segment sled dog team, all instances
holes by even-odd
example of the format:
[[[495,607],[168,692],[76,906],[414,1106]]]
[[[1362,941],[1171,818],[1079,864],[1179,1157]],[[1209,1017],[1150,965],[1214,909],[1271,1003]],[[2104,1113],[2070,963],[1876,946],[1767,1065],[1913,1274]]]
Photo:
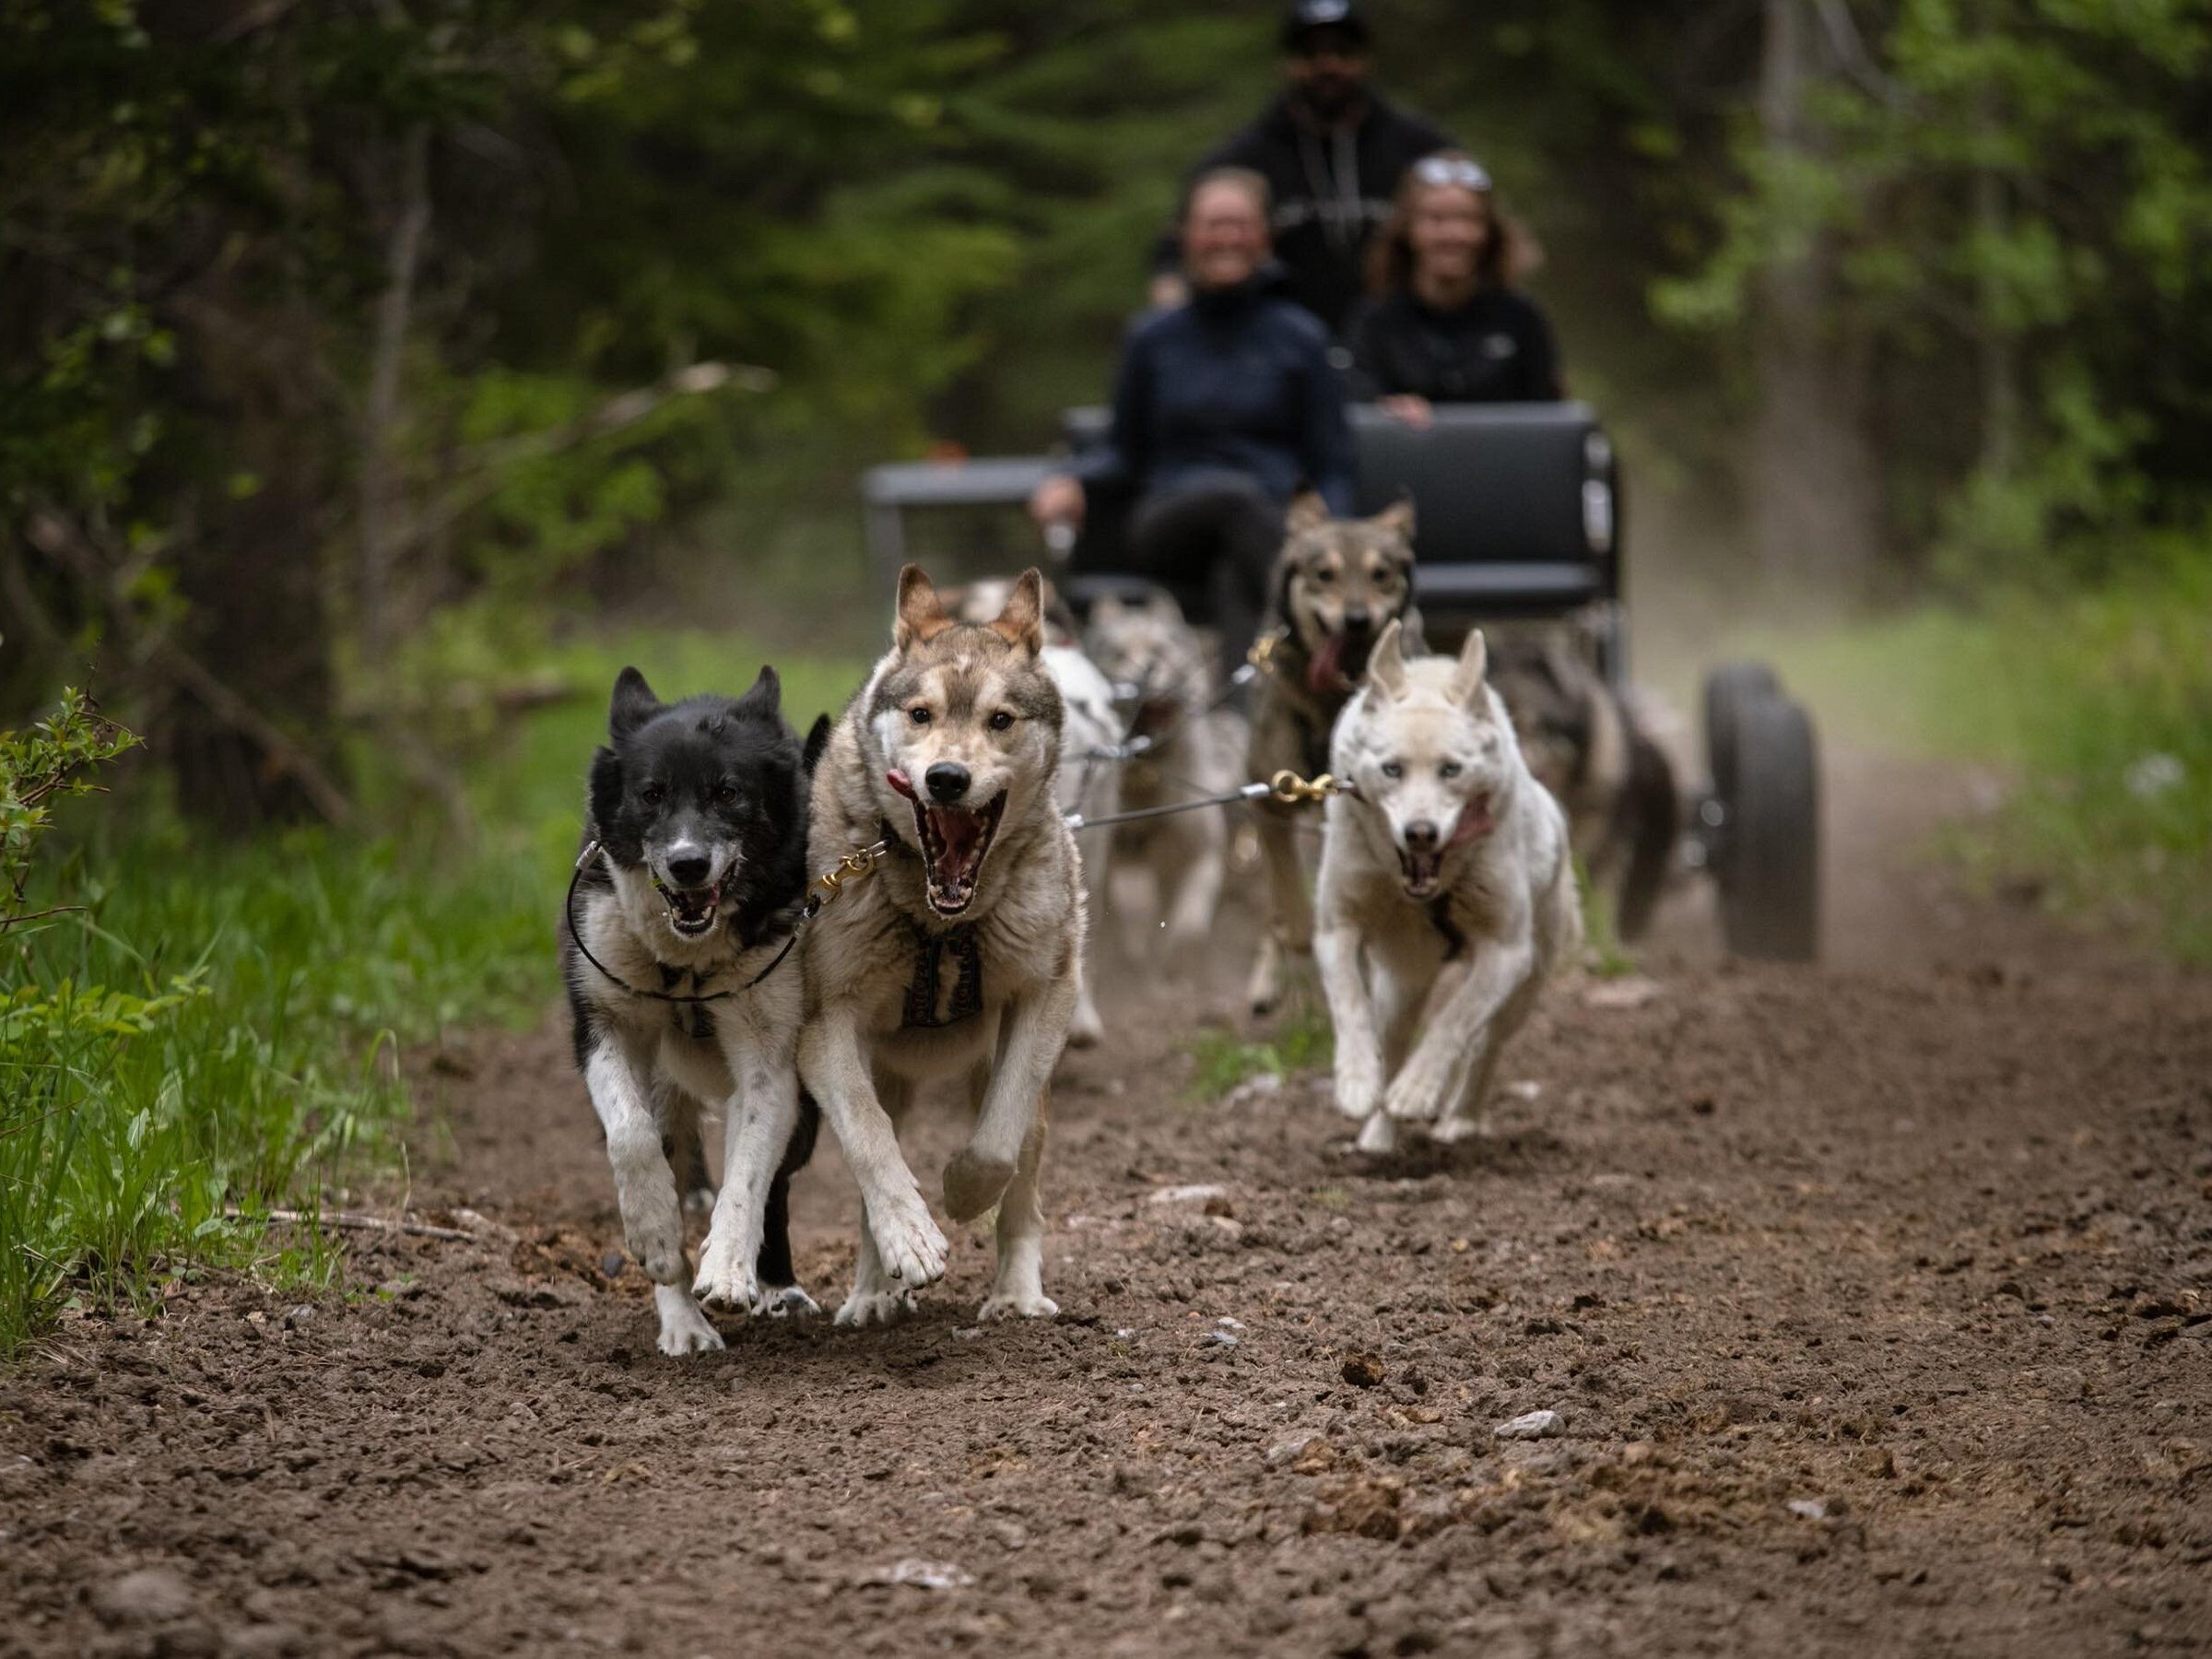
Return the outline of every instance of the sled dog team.
[[[1080,855],[1065,815],[1158,805],[1280,768],[1347,785],[1327,801],[1318,884],[1309,894],[1290,806],[1262,810],[1270,925],[1251,979],[1254,1006],[1273,1006],[1294,959],[1313,954],[1335,1032],[1335,1097],[1368,1152],[1388,1152],[1410,1125],[1448,1140],[1475,1129],[1500,1053],[1581,927],[1566,817],[1529,770],[1477,632],[1455,658],[1424,653],[1411,604],[1410,508],[1345,521],[1305,497],[1293,508],[1251,693],[1250,774],[1205,682],[1204,658],[1170,599],[1099,604],[1082,650],[1036,571],[962,594],[940,594],[915,566],[901,572],[891,645],[843,712],[801,739],[784,719],[771,667],[743,695],[662,702],[634,668],[615,684],[606,742],[590,766],[585,842],[560,929],[578,1063],[604,1130],[628,1249],[654,1285],[661,1350],[673,1356],[723,1347],[710,1311],[812,1312],[791,1265],[786,1194],[826,1115],[862,1192],[856,1268],[838,1324],[894,1320],[946,1269],[947,1242],[898,1135],[919,1085],[964,1077],[973,1125],[940,1176],[942,1209],[956,1222],[995,1212],[996,1275],[981,1317],[1046,1316],[1040,1186],[1051,1076],[1065,1043],[1100,1035],[1084,969],[1086,923],[1103,924],[1111,834],[1150,886],[1171,951],[1205,937],[1223,881],[1228,830],[1218,807],[1093,832]],[[720,1180],[705,1168],[701,1116],[724,1115]],[[686,1210],[709,1218],[695,1265],[685,1251]]]

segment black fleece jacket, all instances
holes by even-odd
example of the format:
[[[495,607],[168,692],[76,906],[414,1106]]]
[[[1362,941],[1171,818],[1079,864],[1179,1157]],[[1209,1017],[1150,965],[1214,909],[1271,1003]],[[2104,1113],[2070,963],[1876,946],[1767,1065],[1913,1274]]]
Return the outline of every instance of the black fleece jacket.
[[[1362,119],[1348,132],[1322,135],[1299,118],[1288,93],[1278,96],[1257,120],[1203,159],[1189,176],[1227,166],[1245,167],[1265,175],[1271,186],[1274,252],[1288,272],[1289,296],[1319,317],[1333,334],[1340,333],[1364,288],[1364,253],[1371,235],[1389,215],[1394,194],[1406,169],[1422,157],[1453,146],[1440,129],[1369,91]],[[1172,229],[1155,249],[1155,270],[1171,270],[1180,255]]]
[[[1086,483],[1147,491],[1201,482],[1225,473],[1251,477],[1278,501],[1288,502],[1300,482],[1311,482],[1340,514],[1353,508],[1354,460],[1342,378],[1329,360],[1328,336],[1312,315],[1285,296],[1281,269],[1271,265],[1235,288],[1195,292],[1189,304],[1146,314],[1133,326],[1124,347],[1107,444],[1079,461],[1075,474]]]

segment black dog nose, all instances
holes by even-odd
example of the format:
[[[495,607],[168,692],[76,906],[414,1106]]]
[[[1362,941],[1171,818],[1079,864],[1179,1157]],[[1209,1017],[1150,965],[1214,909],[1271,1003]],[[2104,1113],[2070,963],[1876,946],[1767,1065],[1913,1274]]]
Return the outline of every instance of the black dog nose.
[[[956,804],[968,792],[971,782],[971,775],[967,768],[957,763],[940,762],[928,768],[924,780],[927,790],[932,798],[942,804]]]
[[[1371,613],[1364,607],[1348,607],[1344,614],[1344,627],[1347,632],[1358,633],[1365,632],[1371,627]]]
[[[702,854],[670,858],[667,862],[667,870],[672,880],[679,887],[695,888],[704,885],[712,870],[711,860]]]
[[[1407,824],[1404,831],[1404,840],[1409,850],[1423,851],[1433,849],[1439,843],[1440,836],[1438,827],[1432,822],[1422,820]]]

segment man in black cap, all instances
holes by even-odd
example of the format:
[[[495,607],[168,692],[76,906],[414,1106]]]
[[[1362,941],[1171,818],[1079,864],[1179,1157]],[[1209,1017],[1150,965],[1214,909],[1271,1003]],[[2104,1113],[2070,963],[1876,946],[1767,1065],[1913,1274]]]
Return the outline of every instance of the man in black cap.
[[[1300,0],[1288,9],[1281,32],[1287,88],[1258,120],[1199,162],[1191,176],[1225,167],[1247,168],[1265,176],[1273,192],[1272,232],[1276,256],[1287,270],[1288,293],[1338,334],[1363,293],[1363,256],[1369,235],[1390,213],[1393,194],[1405,170],[1421,157],[1453,145],[1441,130],[1382,100],[1368,85],[1370,33],[1365,18],[1354,0]],[[1182,297],[1173,271],[1178,249],[1171,234],[1155,253],[1154,302],[1175,303]]]

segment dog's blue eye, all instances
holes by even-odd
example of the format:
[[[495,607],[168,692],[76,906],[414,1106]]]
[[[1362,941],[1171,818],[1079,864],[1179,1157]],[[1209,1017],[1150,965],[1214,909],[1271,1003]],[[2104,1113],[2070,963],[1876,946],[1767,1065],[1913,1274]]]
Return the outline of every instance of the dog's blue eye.
[[[1009,712],[1002,711],[992,714],[989,723],[991,729],[997,731],[1004,731],[1009,729],[1015,722],[1015,716]]]
[[[915,706],[909,711],[910,720],[914,725],[927,725],[931,719],[931,712],[926,706]]]
[[[1384,777],[1394,780],[1403,778],[1405,770],[1402,763],[1394,760],[1382,763],[1380,769]]]
[[[1445,762],[1439,766],[1439,777],[1447,780],[1458,777],[1464,771],[1461,764],[1454,762]]]

